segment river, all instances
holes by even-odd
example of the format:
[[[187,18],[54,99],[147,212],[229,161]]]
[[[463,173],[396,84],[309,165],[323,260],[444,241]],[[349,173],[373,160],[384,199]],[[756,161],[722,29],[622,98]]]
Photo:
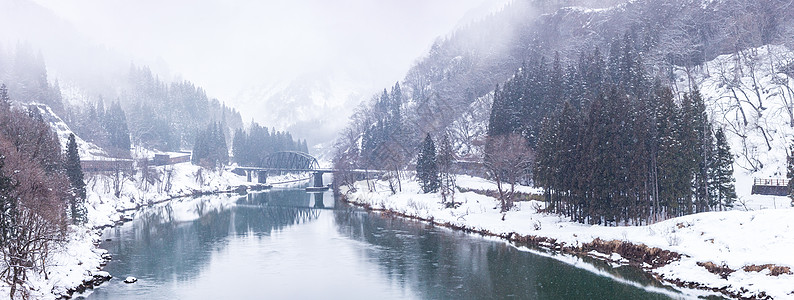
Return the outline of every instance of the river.
[[[310,194],[298,189],[275,190],[245,195],[214,195],[169,202],[139,211],[134,220],[104,231],[101,246],[112,254],[113,258],[105,268],[115,278],[93,290],[77,297],[91,299],[452,299],[660,299],[683,298],[678,292],[650,280],[639,270],[629,267],[613,267],[598,261],[569,256],[554,257],[541,251],[516,248],[502,241],[369,212],[335,201],[331,193]],[[122,282],[128,276],[138,277],[138,282],[129,285]]]

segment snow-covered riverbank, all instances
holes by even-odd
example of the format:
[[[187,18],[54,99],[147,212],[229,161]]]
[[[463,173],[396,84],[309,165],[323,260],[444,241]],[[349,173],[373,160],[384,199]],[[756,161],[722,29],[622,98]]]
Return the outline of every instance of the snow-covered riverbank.
[[[229,192],[234,192],[243,187],[247,189],[257,185],[246,181],[246,176],[240,176],[228,171],[219,172],[206,170],[188,163],[175,164],[177,165],[153,167],[145,180],[140,171],[117,178],[111,174],[90,174],[86,176],[87,190],[86,206],[88,221],[84,226],[70,226],[65,241],[50,250],[51,255],[45,275],[30,271],[28,288],[33,299],[56,299],[69,296],[75,291],[85,287],[91,288],[97,278],[106,278],[109,274],[101,270],[107,257],[105,250],[97,247],[101,240],[100,229],[135,217],[135,212],[140,207],[193,195]],[[292,186],[308,180],[308,174],[289,175],[268,177],[268,183],[277,186]],[[6,284],[0,282],[0,295],[8,295],[9,291]],[[185,215],[190,215],[189,210],[185,210]]]
[[[589,251],[594,243],[607,245],[612,241],[623,242],[671,251],[682,255],[680,259],[658,266],[633,262],[666,282],[693,288],[714,290],[731,296],[781,299],[794,298],[794,275],[791,271],[794,266],[794,208],[767,209],[751,211],[733,211],[702,213],[671,219],[648,226],[626,226],[616,227],[594,226],[570,222],[567,218],[538,212],[544,204],[537,201],[517,202],[515,208],[504,214],[499,212],[497,199],[473,192],[457,193],[454,200],[462,204],[455,208],[446,208],[439,194],[422,194],[416,181],[403,181],[402,192],[392,195],[387,182],[375,182],[376,192],[368,192],[366,182],[358,182],[353,193],[342,187],[342,191],[351,203],[448,226],[506,237],[519,237],[542,241],[539,245],[557,249],[562,248],[616,262],[631,263],[618,254]],[[493,190],[495,185],[485,180],[461,175],[457,182],[459,187],[471,190]],[[766,197],[754,200],[788,203],[787,199]],[[523,192],[531,192],[530,188],[522,187]]]

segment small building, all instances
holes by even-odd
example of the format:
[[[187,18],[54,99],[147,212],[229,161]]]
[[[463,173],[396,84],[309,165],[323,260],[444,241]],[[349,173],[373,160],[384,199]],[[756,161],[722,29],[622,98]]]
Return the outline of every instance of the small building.
[[[153,161],[152,161],[154,165],[160,166],[165,165],[170,165],[179,163],[190,162],[191,157],[190,153],[163,153],[159,154],[155,154]]]
[[[112,172],[116,171],[127,172],[133,170],[133,160],[129,159],[103,159],[99,160],[80,160],[81,167],[84,172]]]
[[[751,194],[766,195],[787,196],[789,193],[789,179],[773,178],[754,178]]]

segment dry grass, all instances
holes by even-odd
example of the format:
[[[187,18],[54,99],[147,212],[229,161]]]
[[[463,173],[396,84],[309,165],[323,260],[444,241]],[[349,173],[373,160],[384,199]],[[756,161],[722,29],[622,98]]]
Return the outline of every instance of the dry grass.
[[[729,268],[725,265],[717,265],[712,262],[697,262],[697,265],[703,267],[711,273],[719,275],[721,278],[726,279],[732,273],[736,271]]]
[[[767,268],[770,272],[769,276],[777,276],[785,274],[788,275],[792,275],[792,272],[789,266],[779,266],[771,264],[766,264],[764,265],[754,265],[746,266],[742,269],[746,272],[760,272]]]
[[[616,253],[633,263],[641,265],[645,263],[654,268],[669,264],[671,262],[680,259],[680,254],[654,247],[649,247],[643,244],[634,244],[629,242],[617,240],[605,241],[597,238],[590,243],[583,244],[581,247],[583,252],[588,252],[594,250],[601,253]]]

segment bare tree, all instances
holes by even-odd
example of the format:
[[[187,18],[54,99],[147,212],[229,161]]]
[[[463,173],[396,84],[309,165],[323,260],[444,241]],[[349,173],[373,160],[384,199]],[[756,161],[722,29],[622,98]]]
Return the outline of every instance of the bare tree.
[[[128,179],[122,167],[122,164],[120,160],[113,160],[113,170],[111,174],[112,178],[111,179],[113,191],[115,197],[120,197],[122,191],[125,183]]]
[[[488,137],[485,153],[484,162],[490,177],[496,182],[500,199],[501,211],[505,212],[513,207],[513,196],[515,192],[515,185],[523,178],[528,176],[534,161],[534,151],[530,148],[526,139],[519,134],[515,133]]]
[[[353,170],[357,168],[360,158],[359,144],[360,136],[352,124],[338,138],[334,147],[335,151],[333,158],[333,167],[340,172],[334,173],[334,189],[337,193],[339,185],[346,185],[349,191],[355,191],[354,182],[355,184],[357,178]]]
[[[50,247],[55,243],[62,242],[67,224],[66,201],[70,196],[70,184],[65,174],[58,166],[62,160],[58,139],[49,131],[49,126],[33,115],[29,115],[16,111],[0,111],[0,120],[5,121],[0,131],[0,152],[5,158],[5,164],[0,172],[10,176],[13,188],[4,196],[14,202],[15,211],[8,238],[0,246],[2,261],[0,265],[0,279],[10,286],[10,298],[20,296],[24,299],[29,297],[27,277],[31,271],[47,275],[46,270]]]
[[[402,190],[401,179],[408,155],[406,154],[408,153],[403,144],[393,138],[387,141],[376,150],[378,153],[377,158],[382,161],[389,172],[385,174],[386,179],[388,180],[391,192],[394,194]]]
[[[451,207],[455,206],[454,198],[456,183],[456,177],[453,168],[455,156],[448,134],[444,134],[440,140],[437,156],[437,163],[440,176],[440,188],[443,202],[448,202],[447,205]]]

